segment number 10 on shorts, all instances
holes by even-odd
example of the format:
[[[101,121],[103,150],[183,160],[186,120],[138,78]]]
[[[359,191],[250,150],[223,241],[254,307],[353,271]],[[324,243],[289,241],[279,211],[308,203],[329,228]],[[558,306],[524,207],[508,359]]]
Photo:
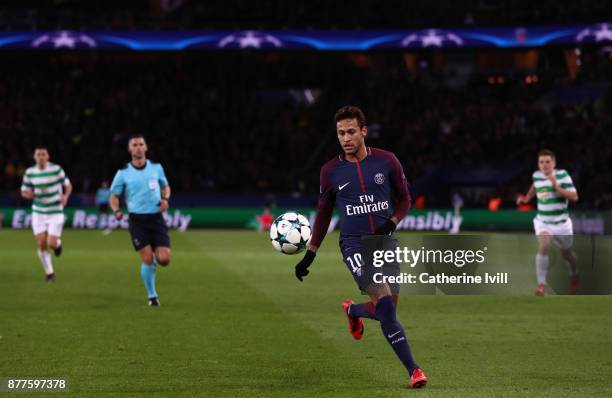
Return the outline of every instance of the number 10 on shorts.
[[[351,272],[354,273],[360,274],[363,262],[362,261],[362,257],[360,253],[356,253],[351,256],[346,257],[346,262],[351,268]]]

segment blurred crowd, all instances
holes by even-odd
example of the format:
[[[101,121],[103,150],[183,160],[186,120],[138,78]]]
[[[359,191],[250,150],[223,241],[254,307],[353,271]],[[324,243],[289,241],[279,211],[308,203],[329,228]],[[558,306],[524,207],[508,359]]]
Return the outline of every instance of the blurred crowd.
[[[609,5],[604,1],[577,0],[569,2],[542,0],[536,2],[524,0],[471,0],[458,2],[450,0],[433,1],[419,0],[384,0],[374,3],[368,0],[334,1],[318,0],[276,1],[264,0],[228,0],[221,2],[186,0],[138,0],[129,2],[114,0],[99,2],[72,0],[6,0],[0,7],[0,25],[9,30],[91,29],[287,29],[367,29],[441,26],[445,27],[584,23],[608,21],[610,14]]]
[[[150,146],[150,158],[163,164],[174,191],[186,193],[261,193],[276,192],[316,195],[320,166],[339,151],[332,120],[335,110],[346,103],[362,106],[368,118],[369,144],[395,151],[403,164],[414,194],[425,196],[428,206],[450,206],[450,189],[467,187],[465,198],[467,207],[483,207],[492,193],[512,204],[517,193],[528,189],[537,151],[546,146],[557,153],[559,167],[569,169],[581,194],[582,209],[612,209],[612,169],[608,164],[612,156],[612,99],[609,94],[588,103],[563,104],[542,100],[559,85],[573,86],[609,80],[609,68],[600,73],[589,72],[589,81],[542,80],[538,85],[512,84],[490,85],[485,77],[473,76],[463,87],[451,88],[443,76],[407,69],[401,54],[354,55],[350,54],[228,53],[129,54],[123,53],[14,53],[0,65],[0,192],[17,192],[24,169],[31,164],[34,145],[44,143],[50,148],[51,160],[62,164],[78,192],[94,192],[102,180],[111,179],[117,169],[128,161],[127,138],[134,133],[144,133]],[[458,182],[456,170],[468,170],[477,176]],[[499,180],[477,180],[491,170],[499,170]]]

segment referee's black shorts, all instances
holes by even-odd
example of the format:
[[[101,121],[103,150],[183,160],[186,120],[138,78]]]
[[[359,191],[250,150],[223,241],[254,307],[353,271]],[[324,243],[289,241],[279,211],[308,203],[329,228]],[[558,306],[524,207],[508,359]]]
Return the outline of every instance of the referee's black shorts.
[[[170,241],[168,233],[168,228],[161,213],[151,214],[141,214],[129,213],[129,230],[131,237],[132,243],[136,251],[140,250],[149,245],[154,249],[157,247],[170,247]]]

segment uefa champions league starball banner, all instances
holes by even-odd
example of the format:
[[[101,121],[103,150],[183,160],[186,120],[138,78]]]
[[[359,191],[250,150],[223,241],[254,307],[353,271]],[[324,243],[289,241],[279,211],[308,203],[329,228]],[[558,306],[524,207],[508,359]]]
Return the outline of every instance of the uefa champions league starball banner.
[[[478,28],[387,30],[339,31],[305,30],[260,31],[252,30],[230,31],[77,31],[66,30],[46,31],[13,31],[0,33],[0,49],[70,49],[74,50],[93,49],[119,49],[141,51],[220,50],[308,50],[331,51],[359,51],[397,49],[474,48],[507,48],[587,45],[612,43],[612,22],[591,24],[551,26]]]

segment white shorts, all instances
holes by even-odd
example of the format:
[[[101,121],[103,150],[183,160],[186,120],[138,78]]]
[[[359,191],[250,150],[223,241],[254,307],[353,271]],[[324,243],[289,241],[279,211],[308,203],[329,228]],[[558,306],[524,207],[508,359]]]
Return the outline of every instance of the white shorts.
[[[557,224],[549,224],[543,222],[537,218],[534,218],[533,222],[536,235],[540,235],[543,231],[547,231],[551,235],[554,242],[560,249],[567,249],[571,247],[573,243],[573,226],[572,221],[569,217],[565,222]]]
[[[44,232],[48,232],[48,235],[52,236],[61,237],[63,227],[65,220],[64,214],[46,214],[32,213],[32,228],[35,236]]]

